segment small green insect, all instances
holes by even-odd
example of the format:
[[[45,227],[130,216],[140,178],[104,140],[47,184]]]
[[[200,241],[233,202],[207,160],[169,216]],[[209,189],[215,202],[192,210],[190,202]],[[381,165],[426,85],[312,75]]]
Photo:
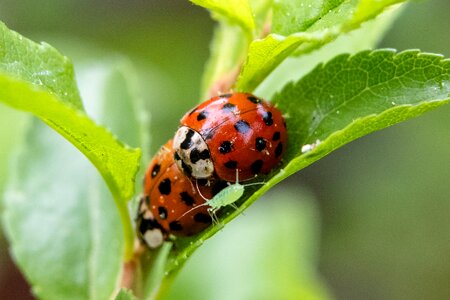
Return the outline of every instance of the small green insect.
[[[241,198],[245,191],[245,187],[255,185],[261,185],[265,182],[260,182],[241,185],[238,179],[238,174],[236,171],[236,182],[233,184],[228,183],[229,185],[216,194],[212,199],[208,199],[203,196],[200,192],[197,185],[197,189],[200,195],[206,202],[195,207],[186,212],[181,216],[177,219],[180,219],[192,211],[200,207],[205,206],[210,206],[207,210],[211,217],[214,223],[218,223],[218,219],[215,213],[222,208],[229,205],[237,210],[238,208],[234,203]]]

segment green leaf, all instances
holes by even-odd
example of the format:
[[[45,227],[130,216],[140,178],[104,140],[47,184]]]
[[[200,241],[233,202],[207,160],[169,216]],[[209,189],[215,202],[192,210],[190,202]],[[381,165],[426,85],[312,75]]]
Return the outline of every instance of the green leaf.
[[[361,0],[355,12],[353,19],[353,23],[358,23],[366,19],[373,18],[382,11],[388,6],[399,3],[404,2],[404,0]]]
[[[430,109],[443,104],[448,100],[450,89],[449,83],[450,77],[450,62],[437,55],[422,53],[413,50],[397,53],[392,50],[378,50],[374,51],[363,51],[353,56],[343,55],[337,57],[325,65],[319,66],[297,83],[288,85],[274,97],[273,101],[283,112],[287,112],[289,116],[288,122],[295,130],[289,132],[289,138],[297,144],[288,148],[287,159],[301,154],[299,146],[328,138],[335,133],[367,118],[376,118],[381,114],[395,115],[398,109],[398,120],[389,119],[384,123],[366,123],[367,133],[375,130],[374,126],[381,128],[397,123],[403,118],[409,118],[403,112],[410,111],[413,117],[413,112],[422,112],[422,109]],[[301,102],[301,109],[294,109],[293,105],[297,105]]]
[[[383,35],[391,26],[393,22],[402,10],[403,6],[396,6],[384,12],[376,18],[362,24],[360,28],[340,36],[335,40],[325,45],[316,51],[308,54],[295,57],[289,57],[280,64],[258,87],[255,91],[255,95],[259,95],[267,99],[272,99],[273,95],[286,84],[292,81],[296,81],[308,73],[320,63],[328,61],[337,55],[345,53],[352,54],[365,50],[374,48],[381,39]]]
[[[139,149],[132,149],[119,142],[108,130],[96,124],[84,113],[65,104],[53,95],[41,89],[30,83],[16,80],[6,75],[0,74],[0,100],[14,108],[32,113],[41,119],[67,139],[90,159],[92,163],[96,166],[108,184],[112,192],[124,201],[128,199],[132,196],[134,188],[134,177],[137,169],[140,153]]]
[[[115,299],[116,300],[136,300],[136,298],[133,294],[132,291],[125,289],[122,288],[118,294],[117,295]]]
[[[274,172],[266,178],[266,184],[259,189],[249,188],[237,210],[225,208],[221,216],[221,221],[226,224],[240,214],[264,193],[277,183],[340,147],[362,136],[416,116],[450,102],[450,61],[439,55],[421,53],[417,51],[408,51],[396,54],[393,50],[363,51],[354,56],[342,55],[337,57],[325,65],[320,65],[309,74],[296,83],[287,85],[272,101],[286,114],[289,141],[282,168]],[[169,273],[178,270],[179,266],[206,240],[221,229],[221,224],[210,227],[196,237],[177,240],[171,257],[166,268]],[[302,149],[307,144],[310,151],[302,153]]]
[[[3,187],[7,177],[8,171],[8,163],[10,155],[12,154],[16,147],[23,137],[25,130],[25,125],[29,118],[24,114],[20,112],[14,110],[4,105],[0,105],[0,139],[1,143],[0,152],[0,195],[3,191]],[[11,126],[12,123],[15,126]],[[0,202],[1,204],[1,197]]]
[[[9,238],[14,259],[32,285],[34,292],[42,299],[110,299],[114,294],[120,281],[124,255],[133,250],[133,233],[126,203],[122,201],[115,206],[112,201],[112,196],[96,170],[79,152],[36,119],[29,131],[21,152],[13,165],[4,204],[3,221]],[[139,121],[143,113],[140,107],[140,101],[136,98],[132,80],[135,76],[127,60],[120,58],[102,58],[79,66],[78,73],[82,89],[83,95],[92,101],[86,103],[86,110],[96,119],[107,124],[130,142],[140,144],[143,130]],[[45,171],[45,176],[38,175]]]
[[[131,256],[131,252],[133,241],[126,203],[134,193],[134,179],[139,166],[140,149],[132,149],[118,141],[107,129],[96,124],[86,115],[77,101],[78,97],[70,97],[73,93],[64,89],[76,85],[73,76],[72,67],[68,67],[68,60],[49,46],[45,46],[44,50],[40,51],[40,46],[7,29],[5,26],[1,26],[0,43],[3,47],[3,60],[0,65],[0,101],[14,108],[32,113],[63,136],[82,152],[93,163],[105,180],[114,197],[122,219],[127,241],[127,257]],[[45,85],[40,76],[35,81],[26,81],[33,79],[34,73],[45,74]],[[35,50],[40,55],[36,56],[32,54]]]
[[[107,299],[111,297],[119,279],[124,251],[124,236],[117,209],[110,200],[111,196],[107,188],[94,168],[80,153],[58,135],[35,119],[27,135],[26,141],[13,166],[5,195],[2,218],[14,259],[32,286],[34,294],[43,299]]]
[[[250,45],[247,57],[237,81],[236,86],[237,91],[251,92],[286,58],[302,44],[307,42],[317,44],[323,43],[331,40],[338,35],[338,30],[329,30],[312,33],[299,33],[285,37],[280,35],[272,34],[263,39],[253,41]]]
[[[141,165],[146,165],[150,159],[150,115],[144,103],[138,83],[139,83],[138,73],[128,58],[119,56],[107,57],[101,57],[88,59],[78,65],[78,79],[82,88],[82,95],[84,99],[91,99],[86,104],[86,108],[90,114],[91,118],[98,123],[105,124],[115,133],[120,140],[134,147],[140,147],[142,150]],[[141,182],[139,179],[135,184],[141,188]],[[145,172],[145,168],[141,168],[140,172]]]
[[[237,90],[242,91],[251,92],[285,59],[295,51],[297,55],[310,52],[332,41],[340,35],[355,29],[359,27],[362,23],[371,19],[380,14],[383,10],[391,5],[393,1],[382,1],[373,7],[365,5],[366,1],[359,6],[357,2],[342,2],[342,7],[337,8],[337,13],[332,10],[322,15],[318,21],[314,23],[303,31],[294,33],[287,36],[272,33],[265,38],[260,40],[254,40],[250,45],[248,55],[236,85]]]
[[[40,87],[52,94],[62,102],[69,104],[75,108],[83,110],[82,104],[74,78],[74,72],[73,67],[69,59],[63,56],[55,49],[49,45],[44,43],[40,44],[35,43],[25,38],[19,34],[10,30],[0,21],[0,73],[12,76],[10,77],[21,81],[25,81]]]
[[[249,38],[252,36],[255,25],[254,24],[253,14],[248,0],[230,0],[226,1],[216,0],[191,0],[193,3],[206,8],[226,19],[228,22],[237,24],[243,28]]]
[[[275,1],[273,7],[273,23],[272,32],[286,36],[294,33],[322,29],[326,28],[325,23],[328,23],[328,27],[345,22],[350,16],[351,18],[352,11],[358,4],[359,0],[285,0],[281,1]],[[330,22],[325,19],[331,19],[331,22]]]

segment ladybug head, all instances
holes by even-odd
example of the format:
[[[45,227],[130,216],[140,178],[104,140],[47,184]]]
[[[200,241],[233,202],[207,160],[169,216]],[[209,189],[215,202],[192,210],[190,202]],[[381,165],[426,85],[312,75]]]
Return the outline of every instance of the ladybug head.
[[[198,132],[186,126],[181,126],[176,133],[173,142],[173,147],[175,151],[174,158],[177,165],[184,173],[190,177],[192,177],[200,179],[213,177],[214,167],[209,148],[206,142]]]

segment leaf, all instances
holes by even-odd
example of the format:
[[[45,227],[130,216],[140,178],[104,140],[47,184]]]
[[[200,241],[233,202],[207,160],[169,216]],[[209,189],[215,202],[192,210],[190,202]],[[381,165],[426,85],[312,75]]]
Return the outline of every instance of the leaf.
[[[301,32],[294,33],[287,36],[276,34],[269,34],[266,38],[259,40],[255,40],[251,43],[246,61],[236,84],[236,89],[239,91],[251,92],[285,59],[295,51],[297,55],[307,53],[319,48],[325,44],[331,42],[340,35],[355,29],[359,27],[362,23],[369,20],[382,12],[383,10],[391,5],[393,1],[382,1],[373,7],[365,5],[361,8],[354,2],[342,2],[343,7],[338,9],[338,15],[332,11],[320,16],[320,20]],[[357,14],[353,14],[356,9]],[[401,2],[401,0],[397,0],[396,2]]]
[[[108,299],[116,288],[120,273],[124,251],[124,237],[117,208],[111,204],[110,194],[98,174],[89,162],[59,136],[39,122],[34,120],[22,150],[15,161],[5,195],[2,218],[14,259],[32,286],[34,294],[43,299]]]
[[[195,4],[204,7],[221,16],[225,18],[228,22],[237,24],[243,28],[249,38],[252,36],[255,25],[254,24],[253,14],[250,6],[248,0],[230,0],[226,1],[216,0],[190,0]]]
[[[115,55],[114,57],[105,57],[101,57],[88,59],[78,65],[78,77],[82,91],[82,95],[84,99],[91,99],[86,104],[86,108],[93,120],[99,123],[107,125],[117,136],[122,141],[134,147],[140,147],[142,150],[141,165],[146,165],[150,159],[150,115],[143,101],[138,83],[139,83],[138,74],[131,62],[127,58]],[[141,186],[139,179],[136,185]],[[145,172],[145,170],[140,170],[140,172]]]
[[[360,0],[360,2],[355,12],[354,16],[354,20],[353,22],[357,23],[362,21],[360,20],[362,20],[375,17],[380,11],[384,10],[385,7],[395,4],[403,2],[405,1],[400,0]]]
[[[17,144],[19,143],[23,136],[25,131],[25,125],[28,120],[27,116],[22,113],[16,111],[6,106],[0,105],[0,139],[1,143],[0,152],[0,195],[3,191],[3,187],[7,177],[8,172],[8,161],[10,156],[13,152]],[[11,126],[12,123],[15,126]]]
[[[312,33],[299,33],[286,37],[274,34],[270,34],[266,38],[258,40],[254,40],[250,45],[247,57],[242,69],[235,87],[237,91],[250,92],[254,90],[279,64],[302,44],[307,42],[317,44],[324,43],[331,40],[338,35],[338,29],[330,30]]]
[[[421,53],[417,51],[408,51],[396,54],[393,50],[379,50],[373,52],[365,51],[353,56],[341,55],[324,65],[319,66],[295,84],[290,84],[274,97],[273,101],[287,116],[287,124],[289,141],[282,168],[274,172],[266,178],[266,184],[259,189],[249,188],[237,210],[225,208],[221,216],[221,222],[227,223],[236,217],[268,190],[277,183],[340,147],[359,137],[408,119],[450,102],[450,61],[439,55]],[[171,257],[166,267],[168,273],[176,271],[203,242],[221,229],[223,224],[210,227],[195,237],[177,240]],[[310,151],[302,154],[302,149],[306,144],[310,144]]]
[[[79,102],[79,97],[71,96],[74,92],[64,90],[75,85],[72,68],[66,59],[49,46],[43,46],[43,50],[36,44],[9,30],[3,24],[0,28],[0,45],[2,45],[2,60],[0,66],[0,101],[14,108],[32,113],[58,132],[82,152],[96,167],[106,182],[113,195],[120,210],[125,227],[131,228],[126,207],[126,200],[130,199],[134,191],[134,178],[139,166],[140,150],[127,147],[120,142],[106,129],[94,123],[83,111]],[[126,234],[127,244],[132,245],[132,235]],[[40,75],[28,75],[35,74],[46,74],[44,78]],[[36,81],[27,82],[35,77]],[[39,56],[33,55],[34,50]]]
[[[125,289],[124,290],[123,287],[117,295],[115,299],[116,300],[136,300],[137,298],[133,295],[132,291]]]
[[[282,35],[287,36],[294,33],[321,29],[345,22],[350,16],[351,18],[352,11],[358,4],[359,0],[285,0],[281,1],[274,1],[273,10],[273,19],[272,32]],[[324,26],[324,23],[329,23],[323,19],[325,18],[332,19],[328,26]]]
[[[378,50],[374,51],[363,51],[353,56],[345,55],[340,55],[325,65],[319,66],[297,83],[288,85],[278,94],[274,97],[273,102],[283,111],[291,115],[287,121],[296,131],[289,131],[289,138],[299,144],[289,147],[287,157],[301,154],[300,148],[296,149],[301,144],[312,143],[318,139],[322,140],[364,118],[376,116],[383,113],[392,114],[391,111],[416,110],[423,105],[425,109],[444,104],[449,95],[450,86],[446,85],[450,79],[450,65],[449,60],[444,60],[442,56],[422,53],[410,50],[396,54],[393,50]],[[296,98],[301,104],[301,110],[292,108]],[[391,119],[385,124],[376,124],[383,128],[396,123]],[[375,124],[366,123],[366,127],[372,131]],[[399,117],[408,117],[398,113]]]
[[[13,78],[19,81],[25,81],[42,88],[52,94],[62,102],[70,105],[79,110],[83,110],[83,108],[74,77],[74,72],[73,67],[69,59],[63,56],[52,47],[46,43],[37,44],[15,32],[10,30],[0,21],[0,73],[9,75]]]
[[[320,63],[328,61],[337,55],[345,53],[352,54],[365,50],[374,48],[381,39],[384,33],[389,29],[393,22],[402,10],[403,6],[397,6],[387,10],[376,18],[362,24],[360,28],[340,36],[335,40],[325,45],[316,51],[308,54],[295,57],[289,57],[280,64],[258,87],[255,91],[255,95],[259,95],[267,99],[272,99],[273,95],[282,87],[289,82],[297,80],[307,74]]]
[[[60,101],[51,94],[27,82],[19,81],[7,76],[0,74],[0,100],[14,108],[32,113],[38,117],[62,135],[87,156],[98,169],[114,194],[125,200],[130,198],[133,193],[134,176],[137,170],[138,160],[140,155],[140,151],[136,149],[131,149],[120,143],[109,131],[93,122],[86,114],[67,105]]]
[[[116,206],[112,204],[112,196],[94,168],[79,152],[61,138],[39,122],[34,120],[21,151],[12,168],[8,188],[4,202],[3,220],[5,229],[9,238],[14,259],[30,282],[36,295],[44,299],[110,299],[116,291],[122,271],[123,259],[127,252],[133,252],[133,234],[126,204],[123,200]],[[126,60],[119,58],[104,58],[80,66],[78,72],[83,94],[92,101],[86,103],[86,110],[99,121],[107,123],[121,135],[126,135],[130,143],[140,143],[141,129],[138,121],[142,111],[131,87],[134,76]],[[128,119],[125,124],[123,118]]]

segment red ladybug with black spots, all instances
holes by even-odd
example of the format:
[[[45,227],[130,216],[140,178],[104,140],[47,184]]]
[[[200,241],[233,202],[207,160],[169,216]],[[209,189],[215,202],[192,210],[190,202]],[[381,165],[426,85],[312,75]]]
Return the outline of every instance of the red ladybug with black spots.
[[[206,186],[206,181],[191,179],[181,172],[175,163],[174,158],[174,151],[172,147],[172,140],[169,140],[159,151],[152,160],[146,172],[144,183],[144,192],[139,206],[136,220],[137,226],[137,232],[140,239],[151,248],[156,248],[166,239],[171,235],[180,236],[187,236],[195,234],[201,231],[211,224],[212,220],[207,210],[208,206],[201,206],[193,210],[191,209],[206,202],[205,198],[209,199],[222,188],[226,186],[226,183],[216,182]]]
[[[194,178],[210,179],[216,176],[222,180],[236,182],[236,170],[241,181],[250,179],[260,174],[266,174],[279,164],[286,149],[287,141],[286,123],[280,111],[269,103],[249,93],[232,93],[214,97],[202,103],[186,114],[181,120],[181,124],[174,137],[175,159],[179,168],[187,175]]]

